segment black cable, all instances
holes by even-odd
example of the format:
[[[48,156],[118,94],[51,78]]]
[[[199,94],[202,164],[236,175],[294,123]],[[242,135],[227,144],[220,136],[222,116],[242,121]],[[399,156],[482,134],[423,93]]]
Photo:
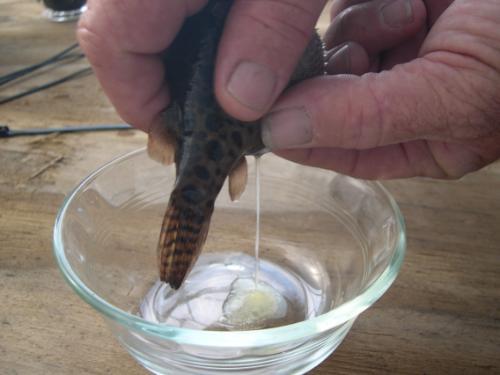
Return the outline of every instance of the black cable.
[[[43,66],[37,67],[35,68],[31,66],[5,76],[4,75],[3,81],[0,76],[0,86],[6,85],[11,82],[24,77],[29,74],[35,72],[40,68],[47,67],[52,64],[67,62],[71,63],[83,58],[85,56],[82,52],[78,54],[70,54],[63,56],[56,60],[50,63]]]
[[[47,89],[60,84],[68,81],[86,76],[92,73],[92,69],[89,67],[82,69],[61,78],[47,83],[31,89],[22,92],[0,100],[0,105],[5,104],[12,101],[34,93]]]
[[[106,124],[104,125],[92,125],[70,126],[51,128],[26,129],[18,130],[12,130],[7,126],[0,126],[0,138],[7,138],[21,136],[26,136],[45,135],[55,133],[72,133],[81,132],[104,131],[125,130],[129,130],[133,129],[130,125],[126,124]]]
[[[56,60],[50,63],[35,67],[36,66],[31,66],[17,71],[4,76],[0,78],[0,86],[5,85],[13,81],[24,77],[30,74],[35,72],[41,68],[50,66],[52,64],[67,62],[73,62],[78,60],[84,57],[84,54],[80,53],[81,54],[70,54],[63,56]]]
[[[62,60],[68,58],[68,53],[78,47],[77,42],[69,47],[47,59],[43,61],[7,74],[3,76],[0,76],[0,86],[25,75],[33,72],[43,67]],[[83,56],[83,53],[76,56]]]

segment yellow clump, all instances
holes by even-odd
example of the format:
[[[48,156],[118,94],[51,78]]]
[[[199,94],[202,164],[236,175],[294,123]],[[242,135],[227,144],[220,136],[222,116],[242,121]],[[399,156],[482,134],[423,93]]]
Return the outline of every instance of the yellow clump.
[[[287,304],[285,300],[275,289],[268,285],[263,283],[255,284],[253,280],[247,279],[238,279],[233,283],[231,292],[224,304],[223,308],[224,314],[224,323],[235,328],[242,329],[254,329],[263,328],[273,321],[284,317],[287,312]]]

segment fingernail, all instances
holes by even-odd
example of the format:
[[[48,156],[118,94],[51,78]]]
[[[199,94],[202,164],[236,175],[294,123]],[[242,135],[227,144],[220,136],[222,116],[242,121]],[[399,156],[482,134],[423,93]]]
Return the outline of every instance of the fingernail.
[[[262,124],[262,139],[265,146],[269,149],[283,149],[297,147],[311,142],[313,136],[310,116],[304,108],[292,108],[274,112],[265,117]]]
[[[275,73],[269,68],[263,65],[249,61],[240,62],[231,76],[227,85],[228,92],[239,102],[243,105],[253,110],[261,112],[265,110],[271,105],[271,101],[273,96],[277,79]]]
[[[413,20],[413,12],[412,7],[411,0],[394,0],[384,6],[381,10],[382,16],[384,23],[390,27],[397,28],[401,27],[412,22]]]
[[[347,43],[336,51],[333,54],[328,60],[328,74],[347,74],[351,73],[351,60],[349,50],[349,46]]]

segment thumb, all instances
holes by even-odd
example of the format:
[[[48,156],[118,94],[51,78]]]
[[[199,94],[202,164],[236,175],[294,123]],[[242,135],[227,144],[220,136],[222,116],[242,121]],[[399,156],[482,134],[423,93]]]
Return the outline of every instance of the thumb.
[[[310,40],[317,20],[324,6],[326,0],[305,1],[301,0],[253,0],[236,0],[227,19],[224,32],[219,45],[215,76],[215,91],[218,101],[227,113],[241,120],[252,121],[261,117],[267,112],[286,85],[302,53]]]
[[[456,119],[450,118],[450,112],[445,108],[456,108],[450,105],[452,84],[456,80],[452,69],[422,58],[406,64],[399,65],[388,71],[366,74],[360,77],[354,76],[334,76],[320,77],[301,83],[285,93],[263,122],[263,142],[270,149],[333,147],[355,149],[367,149],[419,139],[438,139],[450,136],[448,124]],[[446,87],[441,87],[438,82],[447,82]],[[455,124],[462,122],[457,118]],[[457,110],[456,117],[460,116]]]

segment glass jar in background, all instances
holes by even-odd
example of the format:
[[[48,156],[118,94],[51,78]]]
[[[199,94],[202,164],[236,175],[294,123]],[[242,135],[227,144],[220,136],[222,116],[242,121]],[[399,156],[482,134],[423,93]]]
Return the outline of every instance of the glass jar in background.
[[[56,22],[63,22],[77,20],[81,14],[85,11],[86,7],[86,0],[42,0],[45,7],[44,14],[49,20]]]

